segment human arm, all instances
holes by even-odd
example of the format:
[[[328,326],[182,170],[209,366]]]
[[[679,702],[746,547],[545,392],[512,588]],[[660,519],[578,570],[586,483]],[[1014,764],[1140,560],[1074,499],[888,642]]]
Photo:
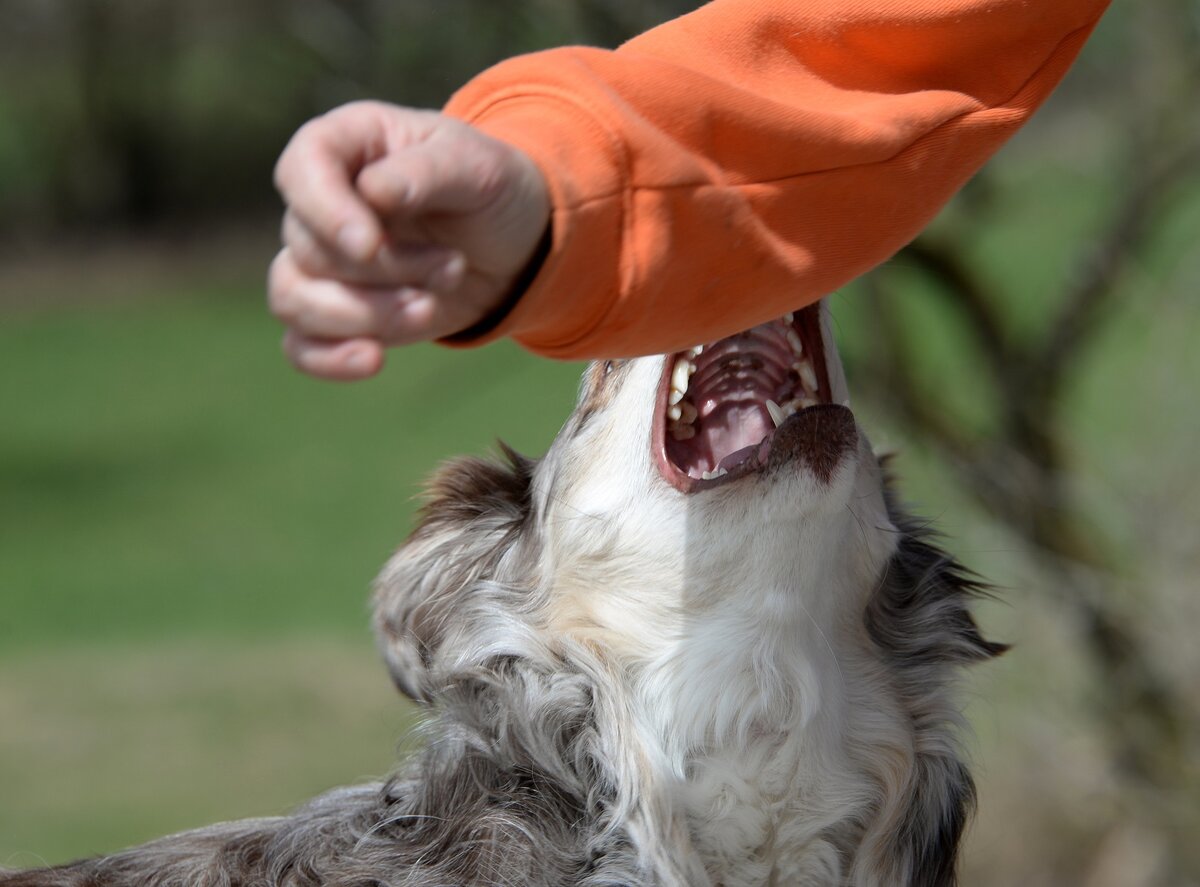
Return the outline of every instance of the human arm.
[[[473,126],[450,130],[469,147],[484,132],[509,184],[508,215],[523,220],[514,228],[480,212],[479,242],[520,232],[501,273],[488,268],[489,288],[467,291],[456,278],[429,270],[453,261],[454,238],[434,237],[414,208],[392,198],[415,179],[400,142],[372,141],[353,125],[339,133],[335,116],[322,117],[323,128],[301,130],[280,163],[283,194],[306,225],[285,225],[285,248],[272,271],[272,306],[290,327],[287,347],[294,361],[314,374],[353,379],[377,370],[383,345],[436,337],[450,344],[478,344],[507,334],[541,355],[570,358],[650,353],[710,340],[810,303],[885,260],[919,232],[951,195],[1023,124],[1062,78],[1109,0],[718,0],[643,35],[614,51],[568,47],[511,59],[473,79],[445,109]],[[368,252],[354,254],[337,241],[348,205],[361,218],[377,218]],[[314,164],[295,145],[324,148],[327,174],[309,180]],[[552,206],[552,230],[543,262],[535,251]],[[476,166],[467,162],[437,166],[469,180]],[[387,250],[412,241],[450,252]],[[345,358],[357,351],[366,368],[351,369]],[[378,106],[443,121],[446,116]],[[528,282],[520,274],[535,264],[539,272]]]
[[[553,212],[553,245],[536,279],[508,315],[476,343],[507,334],[541,355],[569,358],[624,355],[670,350],[726,335],[814,301],[887,259],[919,232],[966,180],[1025,122],[1059,82],[1108,4],[1106,0],[719,0],[644,34],[614,51],[569,47],[511,59],[478,76],[455,96],[445,110],[529,154],[549,183]]]

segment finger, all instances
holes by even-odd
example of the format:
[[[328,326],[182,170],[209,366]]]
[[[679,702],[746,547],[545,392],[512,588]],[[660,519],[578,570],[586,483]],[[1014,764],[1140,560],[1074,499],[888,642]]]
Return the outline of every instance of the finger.
[[[506,171],[503,154],[481,133],[471,132],[468,138],[457,140],[447,138],[431,139],[410,145],[366,165],[359,174],[356,183],[360,193],[372,207],[387,217],[421,213],[470,213],[488,205],[504,190]]]
[[[470,310],[456,298],[427,289],[361,286],[324,278],[309,277],[296,267],[289,250],[285,249],[274,259],[269,273],[268,298],[271,312],[292,329],[308,337],[332,339],[371,337],[390,344],[405,344],[454,332],[453,324],[469,325],[472,320],[461,320]],[[461,277],[461,260],[457,270]]]
[[[345,338],[374,335],[384,331],[393,299],[390,291],[377,291],[344,284],[328,278],[310,277],[298,268],[289,249],[283,249],[271,264],[268,281],[268,302],[271,312],[287,326],[307,336],[329,338]]]
[[[454,294],[447,295],[426,290],[408,289],[398,294],[398,301],[389,322],[389,330],[383,341],[388,344],[399,345],[442,338],[459,332],[472,326],[484,318],[492,308],[495,301],[491,284],[476,275],[470,275]]]
[[[297,131],[283,151],[275,169],[275,183],[291,210],[321,239],[340,248],[351,258],[367,259],[382,243],[382,232],[378,219],[354,188],[355,177],[364,166],[384,153],[386,146],[386,133],[378,108],[371,103],[355,103],[334,110],[307,123]]]
[[[326,339],[368,338],[388,346],[406,345],[440,338],[459,332],[480,320],[486,312],[477,308],[478,300],[411,288],[392,290],[344,287],[339,291],[306,289],[297,297],[300,302],[325,300],[321,311],[310,314],[303,311],[288,323],[291,328],[307,338]],[[337,311],[332,310],[335,300]]]
[[[341,250],[321,240],[296,214],[289,211],[285,214],[282,230],[282,240],[296,267],[308,277],[335,278],[344,282],[383,286],[416,286],[443,289],[455,285],[454,270],[466,262],[458,251],[440,246],[412,242],[386,243],[367,261],[349,260]]]
[[[384,362],[384,348],[379,342],[369,339],[329,340],[307,337],[290,329],[284,336],[283,349],[288,358],[296,368],[312,376],[334,381],[353,381],[368,378],[378,373]]]

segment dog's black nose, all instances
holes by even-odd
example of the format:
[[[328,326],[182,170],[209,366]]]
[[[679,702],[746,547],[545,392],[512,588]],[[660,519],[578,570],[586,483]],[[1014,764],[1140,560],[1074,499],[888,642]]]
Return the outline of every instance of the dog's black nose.
[[[846,406],[823,404],[807,408],[788,418],[776,431],[771,443],[768,467],[773,470],[802,459],[821,482],[828,483],[840,462],[858,446],[858,432],[853,413]]]

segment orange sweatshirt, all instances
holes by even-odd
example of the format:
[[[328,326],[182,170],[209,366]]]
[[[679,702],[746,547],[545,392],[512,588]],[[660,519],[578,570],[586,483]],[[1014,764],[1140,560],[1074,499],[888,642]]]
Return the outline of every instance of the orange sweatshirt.
[[[1026,121],[1061,79],[1104,10],[1109,0],[717,0],[650,31],[617,49],[561,48],[510,59],[476,77],[453,97],[445,110],[528,152],[548,180],[553,206],[550,250],[535,278],[511,310],[472,343],[509,335],[534,352],[560,358],[614,357],[674,350],[721,337],[813,302],[887,259],[914,237],[991,154]]]

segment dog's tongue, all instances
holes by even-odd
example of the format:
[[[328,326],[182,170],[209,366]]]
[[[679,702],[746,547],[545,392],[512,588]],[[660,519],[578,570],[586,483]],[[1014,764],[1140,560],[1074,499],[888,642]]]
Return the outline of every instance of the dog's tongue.
[[[730,469],[740,463],[757,449],[763,438],[768,436],[772,424],[764,415],[765,409],[759,404],[752,400],[724,404],[714,411],[703,423],[702,432],[708,445],[714,467]]]
[[[721,459],[717,467],[729,470],[743,462],[760,449],[761,444],[754,444],[742,448]]]

